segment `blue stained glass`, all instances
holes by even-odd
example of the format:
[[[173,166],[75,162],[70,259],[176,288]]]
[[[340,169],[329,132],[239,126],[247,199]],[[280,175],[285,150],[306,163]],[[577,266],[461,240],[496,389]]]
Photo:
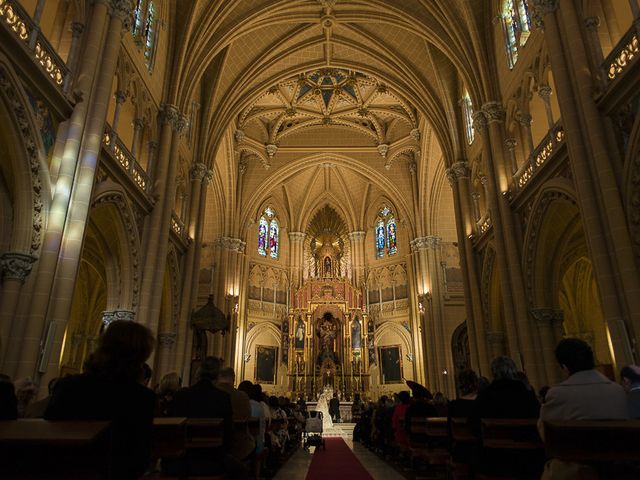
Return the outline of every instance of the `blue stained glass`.
[[[350,85],[345,85],[342,90],[346,92],[354,98],[357,98],[354,87]]]
[[[383,221],[379,221],[376,228],[376,254],[378,258],[384,256],[384,250],[386,241],[385,236],[385,227]]]
[[[322,96],[325,104],[328,108],[328,106],[333,94],[333,91],[331,90],[323,90],[322,92]]]
[[[310,86],[306,83],[301,86],[298,96],[298,100],[299,99],[303,96],[309,91],[311,90],[311,86]]]
[[[258,239],[258,251],[259,255],[264,256],[268,253],[266,251],[267,245],[267,233],[268,225],[266,219],[263,217],[261,217],[259,222]]]
[[[322,85],[330,86],[334,84],[333,83],[331,77],[324,77],[323,82],[322,80]]]

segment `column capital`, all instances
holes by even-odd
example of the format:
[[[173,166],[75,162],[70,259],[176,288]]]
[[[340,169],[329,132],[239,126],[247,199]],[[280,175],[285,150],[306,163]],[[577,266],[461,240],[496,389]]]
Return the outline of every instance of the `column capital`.
[[[204,163],[199,162],[192,164],[190,171],[190,176],[191,180],[196,181],[204,181],[205,176],[207,175],[208,169]]]
[[[481,110],[477,110],[472,113],[473,128],[479,133],[482,133],[486,128],[488,122],[486,116]]]
[[[419,142],[421,137],[420,132],[421,131],[417,128],[415,128],[410,131],[410,137],[417,142]]]
[[[366,236],[366,232],[364,231],[354,231],[349,233],[348,234],[348,238],[352,241],[356,241],[363,240]]]
[[[543,84],[538,87],[537,93],[544,102],[548,101],[552,93],[552,89],[549,85],[545,85]]]
[[[597,16],[589,16],[591,17],[586,17],[584,20],[584,24],[588,31],[595,32],[596,32],[600,25],[600,18]]]
[[[526,127],[531,127],[532,121],[532,116],[528,113],[522,112],[518,112],[517,117],[518,122],[521,126]]]
[[[244,253],[244,251],[247,243],[240,239],[227,237],[220,237],[215,243],[222,248],[240,253]]]
[[[458,182],[462,178],[469,178],[470,174],[470,170],[468,162],[463,160],[459,160],[461,161],[454,162],[450,167],[446,169],[445,173],[450,184],[452,185]]]
[[[188,131],[190,124],[188,116],[185,115],[181,113],[180,112],[175,123],[175,125],[174,130],[179,134],[184,134]]]
[[[512,151],[514,150],[517,143],[516,139],[512,137],[505,139],[504,144],[507,148],[508,150]]]
[[[417,169],[417,164],[415,161],[411,161],[408,163],[408,167],[409,171],[412,175],[416,173]]]
[[[213,170],[209,169],[207,169],[202,181],[203,182],[203,186],[207,186],[212,182],[214,173]]]
[[[390,147],[389,146],[388,144],[384,143],[380,144],[377,147],[378,152],[381,157],[386,158],[387,155]]]
[[[108,311],[103,311],[102,322],[106,329],[112,322],[117,320],[134,321],[135,317],[135,312],[128,310],[112,310]]]
[[[175,131],[176,127],[180,113],[177,107],[173,105],[169,104],[162,104],[159,114],[160,120],[161,125],[169,125]]]
[[[414,252],[421,250],[428,249],[435,249],[440,246],[441,242],[441,237],[431,235],[423,237],[419,237],[415,239],[410,242],[411,250]]]
[[[126,91],[122,90],[117,90],[114,94],[115,99],[117,104],[121,104],[125,102],[128,96]]]
[[[551,324],[556,322],[563,323],[564,317],[563,310],[558,308],[538,307],[532,309],[529,311],[538,324],[545,324],[549,323]]]
[[[0,270],[3,279],[10,279],[19,280],[22,284],[31,271],[34,263],[37,259],[35,256],[16,252],[8,252],[0,256]]]
[[[78,38],[83,34],[85,27],[84,23],[76,22],[75,21],[71,23],[72,37],[73,38]]]
[[[162,332],[158,334],[158,342],[160,346],[167,348],[171,348],[175,343],[177,338],[177,334],[174,332]]]
[[[153,140],[148,142],[149,147],[152,152],[156,152],[155,151],[158,147],[158,142]]]
[[[501,102],[494,101],[490,101],[483,104],[481,108],[481,111],[484,115],[486,119],[487,123],[492,123],[496,122],[500,123],[504,122],[505,116],[505,111],[503,106]]]
[[[558,9],[559,5],[559,0],[533,0],[532,4],[534,8],[536,14],[543,17],[549,14],[553,13]]]
[[[304,241],[305,236],[306,238],[306,233],[302,232],[288,232],[288,235],[291,241]]]
[[[472,198],[475,200],[479,200],[481,195],[480,194],[480,193],[474,191],[474,192],[471,193]]]
[[[122,29],[125,31],[130,29],[132,20],[133,14],[134,5],[132,0],[110,0],[109,2],[110,12],[112,17],[119,18],[122,22]]]
[[[145,121],[144,118],[143,118],[137,117],[139,118],[135,118],[133,121],[134,130],[138,130],[142,129],[145,125]]]

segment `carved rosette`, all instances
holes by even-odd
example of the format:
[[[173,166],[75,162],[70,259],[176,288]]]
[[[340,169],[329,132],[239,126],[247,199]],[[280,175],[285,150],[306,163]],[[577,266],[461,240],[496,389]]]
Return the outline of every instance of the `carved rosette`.
[[[207,175],[208,169],[204,163],[199,162],[192,164],[190,171],[190,177],[192,181],[204,181],[205,176]]]
[[[470,174],[470,169],[467,161],[462,160],[453,163],[450,167],[446,169],[445,173],[449,182],[452,186],[456,183],[463,178],[469,178]]]
[[[158,334],[158,344],[163,347],[169,349],[176,343],[177,335],[175,332],[163,332]]]
[[[102,322],[106,329],[113,321],[119,320],[134,321],[135,317],[135,312],[128,310],[113,310],[109,311],[104,311],[103,313]]]
[[[32,255],[14,252],[10,253],[4,253],[0,258],[0,270],[2,274],[2,278],[6,280],[10,279],[19,280],[22,284],[31,271],[34,263],[37,259],[36,257]]]

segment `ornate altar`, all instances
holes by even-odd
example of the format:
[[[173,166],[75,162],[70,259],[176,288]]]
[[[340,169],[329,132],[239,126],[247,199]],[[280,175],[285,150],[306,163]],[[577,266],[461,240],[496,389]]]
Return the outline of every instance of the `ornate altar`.
[[[307,279],[293,295],[291,307],[283,328],[283,344],[287,350],[282,356],[288,364],[289,378],[289,389],[296,396],[302,395],[309,400],[315,400],[321,391],[327,386],[340,393],[343,399],[350,400],[356,392],[364,392],[369,386],[369,363],[375,360],[375,354],[370,355],[369,349],[374,352],[374,330],[363,308],[363,293],[341,274],[340,246],[328,242],[318,248],[312,239],[311,245],[315,250],[315,276]]]

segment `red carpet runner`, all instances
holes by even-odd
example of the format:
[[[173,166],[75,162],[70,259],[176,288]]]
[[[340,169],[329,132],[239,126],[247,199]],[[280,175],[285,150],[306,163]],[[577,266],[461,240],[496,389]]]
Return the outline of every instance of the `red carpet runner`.
[[[362,465],[342,438],[338,437],[325,437],[326,446],[326,450],[320,447],[315,449],[310,467],[305,480],[338,480],[342,479],[357,480],[373,480],[373,478]]]

